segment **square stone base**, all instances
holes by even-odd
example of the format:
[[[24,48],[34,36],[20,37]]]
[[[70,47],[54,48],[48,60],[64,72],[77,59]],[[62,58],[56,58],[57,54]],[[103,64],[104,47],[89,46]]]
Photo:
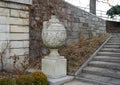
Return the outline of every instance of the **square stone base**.
[[[66,76],[66,73],[67,69],[66,71],[67,67],[67,62],[65,58],[62,57],[58,58],[60,57],[56,58],[48,58],[50,57],[42,59],[42,72],[45,73],[48,78],[52,78],[52,79],[56,78],[60,78]]]

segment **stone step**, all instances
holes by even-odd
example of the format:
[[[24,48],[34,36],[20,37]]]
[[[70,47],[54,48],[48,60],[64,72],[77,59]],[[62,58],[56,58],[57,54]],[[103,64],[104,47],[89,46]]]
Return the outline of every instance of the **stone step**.
[[[95,56],[93,59],[93,60],[98,61],[113,62],[114,63],[115,62],[116,63],[120,63],[120,57],[116,57],[108,56]]]
[[[120,40],[119,36],[118,38],[112,38],[109,40]]]
[[[111,37],[111,39],[120,39],[120,35],[119,37]]]
[[[120,41],[116,40],[109,40],[108,43],[120,43]]]
[[[102,68],[94,67],[88,66],[90,67],[85,67],[83,70],[83,72],[91,74],[99,75],[102,76],[116,78],[120,78],[120,71],[110,69]]]
[[[109,48],[120,48],[120,45],[105,45],[102,47]]]
[[[91,78],[88,79],[81,76],[82,77],[77,77],[75,78],[85,82],[89,82],[94,84],[97,85],[111,85],[111,84],[100,82],[95,80],[89,79]],[[80,85],[81,85],[81,84],[80,83]]]
[[[120,57],[120,53],[110,52],[98,52],[97,55],[100,56],[114,56],[117,57],[115,56]]]
[[[120,72],[120,63],[115,63],[109,62],[97,61],[91,61],[90,63],[89,61],[89,66],[97,67],[106,68],[117,70],[119,70]]]
[[[65,85],[97,85],[97,84],[90,82],[83,81],[79,79],[74,79],[76,80],[73,80],[69,82],[62,84]]]
[[[112,38],[107,41],[112,41],[117,40],[115,41],[120,41],[120,38]]]
[[[120,45],[120,43],[106,43],[106,45]]]
[[[89,81],[97,83],[98,81],[98,85],[120,85],[120,79],[108,77],[106,77],[98,75],[90,74],[86,73],[82,73],[78,78],[79,78],[83,80]]]
[[[99,51],[104,52],[120,52],[120,49],[116,48],[103,48]]]

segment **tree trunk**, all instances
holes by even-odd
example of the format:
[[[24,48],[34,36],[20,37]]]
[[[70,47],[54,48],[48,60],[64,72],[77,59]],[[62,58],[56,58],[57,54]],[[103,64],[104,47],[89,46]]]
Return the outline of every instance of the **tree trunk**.
[[[96,0],[90,0],[90,13],[92,13],[96,15]]]

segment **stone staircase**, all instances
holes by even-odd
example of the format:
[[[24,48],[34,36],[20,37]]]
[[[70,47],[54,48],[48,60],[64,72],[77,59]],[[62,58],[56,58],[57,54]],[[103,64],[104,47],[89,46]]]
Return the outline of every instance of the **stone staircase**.
[[[103,44],[93,55],[90,59],[88,59],[84,65],[80,68],[76,74],[76,76],[75,80],[71,81],[71,83],[67,83],[63,85],[120,85],[120,34],[113,34],[112,37],[111,37],[104,43]],[[72,84],[72,82],[73,82],[76,81],[80,83],[78,84]]]

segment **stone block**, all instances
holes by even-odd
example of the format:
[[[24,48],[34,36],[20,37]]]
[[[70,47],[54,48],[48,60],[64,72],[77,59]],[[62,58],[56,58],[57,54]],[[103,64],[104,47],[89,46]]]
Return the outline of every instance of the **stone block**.
[[[0,33],[0,41],[4,40],[2,41],[6,40],[9,40],[9,33]]]
[[[0,16],[0,24],[4,25],[8,25],[9,23],[9,17],[5,16]]]
[[[105,28],[103,27],[99,27],[100,30],[105,30]]]
[[[9,20],[9,24],[12,25],[23,25],[21,26],[25,25],[29,25],[29,19],[16,18],[10,18]]]
[[[10,59],[10,54],[8,57],[4,57],[4,69],[7,69],[5,70],[12,71],[16,69],[13,67],[14,61],[11,57]],[[24,59],[25,56],[19,56],[18,55],[19,59],[16,63],[16,68],[19,68],[17,69],[23,70],[23,66],[22,68],[21,63],[23,63]],[[28,61],[27,59],[25,63],[26,63],[27,65]],[[13,56],[13,55],[12,54],[12,56]]]
[[[10,44],[10,48],[28,48],[29,46],[29,41],[11,41]]]
[[[71,10],[69,9],[67,9],[68,14],[71,14]]]
[[[96,32],[94,30],[92,33],[94,37],[97,36]]]
[[[14,17],[23,18],[29,18],[29,12],[28,11],[16,10],[11,9],[10,14],[10,16]]]
[[[78,38],[79,36],[79,32],[77,31],[73,31],[75,32],[71,32],[71,38]]]
[[[9,3],[4,1],[0,1],[0,7],[7,8],[16,9],[25,10],[29,10],[28,6],[24,4],[11,3]]]
[[[9,13],[10,9],[6,8],[0,8],[0,16],[9,16]]]
[[[16,33],[11,33],[10,36],[10,40],[29,40],[29,33],[18,33],[20,34]]]
[[[0,7],[7,7],[8,5],[6,2],[0,1]]]
[[[54,78],[52,79],[64,77],[66,76],[67,67],[66,63],[67,65],[67,62],[65,58],[49,58],[49,55],[48,58],[46,58],[42,59],[42,72],[44,72],[47,76],[49,78]],[[61,56],[60,55],[60,57],[61,57]]]
[[[81,22],[85,22],[85,18],[83,17],[79,17],[80,21]]]
[[[13,59],[9,59],[10,56],[8,57],[5,56],[4,59],[4,69],[9,70],[7,71],[11,71],[15,68],[13,68],[13,64],[14,60]]]
[[[9,31],[9,25],[0,25],[0,33],[8,33]]]
[[[20,55],[18,56],[23,56],[25,52],[29,52],[29,48],[20,48],[18,49],[10,49],[10,56],[13,56],[13,54]]]
[[[89,23],[83,23],[83,27],[89,27],[88,24]]]
[[[17,3],[30,4],[32,4],[32,0],[3,0],[6,1]]]
[[[27,26],[17,26],[11,25],[10,28],[10,32],[21,33],[28,33],[29,31],[29,27]]]
[[[79,18],[74,18],[74,23],[80,23],[80,22]]]
[[[73,27],[74,31],[80,31],[79,24],[80,23],[74,23],[74,25],[73,26],[75,27]]]

